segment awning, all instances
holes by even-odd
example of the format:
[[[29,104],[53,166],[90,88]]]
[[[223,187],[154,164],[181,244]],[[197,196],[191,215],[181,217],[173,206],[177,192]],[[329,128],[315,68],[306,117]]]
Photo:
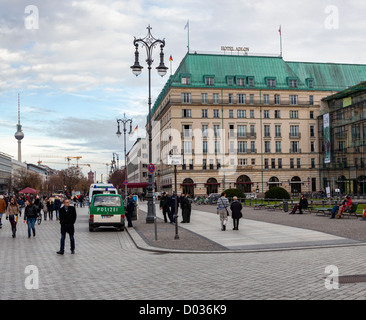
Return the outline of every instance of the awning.
[[[127,188],[131,189],[136,188],[147,188],[149,184],[147,183],[149,182],[141,182],[143,183],[139,182],[141,183],[128,183]],[[156,186],[156,183],[153,184]]]
[[[235,183],[235,185],[252,185],[255,183],[251,182],[239,182]]]
[[[220,186],[220,183],[205,183],[205,187],[206,186],[214,185],[215,187],[215,185]]]
[[[196,184],[194,183],[184,183],[186,184],[182,183],[181,186],[196,186]]]

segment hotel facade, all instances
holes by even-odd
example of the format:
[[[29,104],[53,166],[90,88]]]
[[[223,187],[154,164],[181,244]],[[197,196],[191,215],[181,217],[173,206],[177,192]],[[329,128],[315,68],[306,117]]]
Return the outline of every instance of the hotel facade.
[[[174,75],[170,77],[157,99],[152,110],[153,161],[159,173],[157,190],[171,193],[174,189],[174,168],[168,164],[168,155],[181,155],[182,164],[177,166],[177,178],[178,192],[200,195],[215,193],[231,188],[239,188],[245,193],[263,193],[275,186],[281,186],[293,194],[319,191],[323,186],[320,176],[322,146],[319,145],[319,125],[320,107],[323,98],[333,95],[366,79],[366,65],[358,65],[325,63],[285,62],[282,57],[273,57],[187,53]]]

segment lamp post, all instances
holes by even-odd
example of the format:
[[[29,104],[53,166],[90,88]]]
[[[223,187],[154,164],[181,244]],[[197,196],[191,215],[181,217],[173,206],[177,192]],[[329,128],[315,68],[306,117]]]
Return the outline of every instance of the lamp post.
[[[124,118],[122,119],[117,119],[118,130],[117,130],[116,134],[119,138],[121,136],[120,125],[120,123],[123,124],[124,140],[124,146],[125,164],[125,180],[128,180],[127,171],[127,166],[126,147],[126,133],[127,129],[126,126],[129,122],[130,124],[130,130],[129,135],[132,131],[132,119],[130,119],[126,118],[126,114],[124,112]],[[127,199],[127,186],[125,186],[125,199]]]
[[[146,48],[148,69],[148,87],[149,91],[148,104],[149,111],[148,116],[148,125],[149,149],[149,163],[152,163],[152,139],[151,106],[151,66],[154,60],[152,58],[153,49],[158,45],[160,45],[160,65],[156,68],[159,75],[163,77],[167,72],[168,68],[164,64],[164,54],[163,49],[165,46],[165,39],[162,40],[154,38],[151,33],[151,29],[150,24],[147,28],[148,32],[147,36],[144,38],[134,39],[133,43],[135,47],[135,63],[131,67],[133,74],[137,76],[141,74],[143,68],[139,62],[139,52],[138,50],[139,44]],[[153,174],[149,172],[148,179],[147,197],[148,203],[148,210],[146,219],[146,223],[154,223],[155,219],[154,211],[153,192],[154,178]]]

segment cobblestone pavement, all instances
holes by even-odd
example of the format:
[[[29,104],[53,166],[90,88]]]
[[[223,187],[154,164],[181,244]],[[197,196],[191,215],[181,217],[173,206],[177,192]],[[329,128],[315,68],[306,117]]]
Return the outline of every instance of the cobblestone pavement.
[[[149,299],[166,300],[188,300],[293,299],[366,299],[366,283],[340,285],[339,289],[329,290],[325,288],[325,268],[330,265],[338,266],[340,275],[353,275],[366,274],[366,266],[364,261],[366,246],[361,246],[268,252],[209,254],[166,254],[144,251],[136,248],[128,233],[109,230],[102,230],[91,233],[88,230],[87,208],[79,209],[76,230],[76,255],[71,255],[67,249],[64,256],[55,254],[59,247],[60,230],[58,221],[44,221],[37,228],[36,237],[28,239],[26,225],[20,220],[16,239],[11,238],[10,223],[3,218],[3,227],[0,231],[0,260],[1,264],[0,279],[0,299],[64,299],[68,300],[87,299],[120,299],[143,300]],[[38,271],[39,289],[29,290],[29,276],[36,280],[36,272],[26,273],[27,266],[35,266]],[[67,238],[65,250],[69,243]]]

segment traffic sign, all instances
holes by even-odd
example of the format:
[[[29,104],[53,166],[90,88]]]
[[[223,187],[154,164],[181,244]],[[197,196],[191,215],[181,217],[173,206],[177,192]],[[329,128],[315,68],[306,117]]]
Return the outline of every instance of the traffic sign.
[[[148,170],[150,174],[153,174],[155,172],[155,168],[154,164],[150,163],[148,167]]]
[[[128,181],[126,179],[124,182],[125,187],[126,186],[128,185]]]

